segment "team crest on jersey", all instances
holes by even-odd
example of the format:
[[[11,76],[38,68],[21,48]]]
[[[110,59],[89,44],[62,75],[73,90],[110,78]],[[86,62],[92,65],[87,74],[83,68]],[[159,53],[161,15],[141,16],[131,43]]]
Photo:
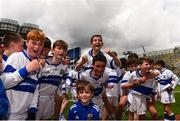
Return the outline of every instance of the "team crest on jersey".
[[[60,71],[60,75],[63,75],[65,72],[62,68]]]
[[[91,113],[87,115],[87,120],[92,120],[93,118],[93,113],[92,115]]]

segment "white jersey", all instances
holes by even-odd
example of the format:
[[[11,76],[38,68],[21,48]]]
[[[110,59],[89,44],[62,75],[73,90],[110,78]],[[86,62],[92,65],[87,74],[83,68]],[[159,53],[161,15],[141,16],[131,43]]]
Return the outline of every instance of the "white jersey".
[[[45,63],[46,61],[45,65],[39,74],[38,78],[39,78],[38,80],[40,84],[39,93],[40,93],[40,97],[43,96],[53,96],[58,89],[60,87],[58,86],[63,87],[60,85],[64,85],[65,84],[65,80],[63,80],[64,77],[67,71],[67,65],[66,65],[62,63],[56,65],[54,64],[50,64],[49,60],[48,59],[47,57],[45,60]]]
[[[85,71],[86,70],[92,67],[93,56],[92,53],[93,49],[92,49],[88,51],[83,54],[82,55],[79,61],[78,62],[78,63],[82,61],[82,57],[85,56],[86,56],[88,60],[87,61],[84,66]],[[100,51],[99,55],[100,54],[102,54],[106,57],[107,61],[106,67],[112,68],[111,67],[111,66],[115,67],[116,66],[112,58],[113,57],[111,57],[107,54]]]
[[[94,96],[92,100],[94,104],[95,103],[101,110],[104,104],[103,100],[102,99],[102,93],[106,91],[105,90],[104,86],[109,77],[107,73],[105,71],[100,78],[96,79],[92,77],[92,69],[88,69],[90,70],[87,70],[81,73],[79,77],[80,77],[79,80],[85,80],[91,83],[94,89]]]
[[[131,88],[128,95],[128,99],[129,105],[128,109],[132,112],[136,112],[138,116],[139,115],[143,115],[146,114],[147,110],[147,98],[151,98],[151,95],[156,93],[157,89],[157,84],[155,80],[155,78],[151,78],[153,79],[149,79],[137,86]],[[130,82],[130,83],[137,79],[141,78],[142,77],[141,72],[139,69],[135,71],[130,74],[130,78],[129,78],[128,82]]]
[[[176,86],[179,80],[179,79],[171,70],[164,68],[163,68],[160,75],[157,77],[157,79],[160,84],[160,91],[159,89],[160,92],[165,90],[169,87],[171,86],[174,90]]]
[[[70,70],[66,79],[66,83],[68,86],[72,86],[75,82],[76,84],[76,79],[77,81],[79,74],[78,76],[78,72],[74,70]]]
[[[3,66],[1,72],[3,72],[6,66],[6,62],[8,58],[8,56],[4,54],[2,54],[2,64]]]
[[[66,84],[69,89],[67,90],[71,90],[70,91],[72,95],[72,99],[74,103],[75,102],[77,101],[76,96],[77,98],[76,87],[76,81],[78,80],[78,76],[79,76],[78,72],[74,70],[70,70],[66,79]]]
[[[67,70],[67,65],[65,65],[62,63],[56,65],[54,64],[50,64],[49,60],[53,57],[49,57],[45,59],[45,65],[41,71],[39,75],[39,79],[38,80],[40,84],[39,89],[40,97],[39,95],[38,111],[36,115],[36,119],[47,119],[51,117],[53,115],[54,111],[54,103],[55,105],[54,99],[54,95],[57,90],[62,91],[66,89],[60,89],[64,86],[61,85],[65,85],[65,80],[64,82],[63,78]]]
[[[174,91],[169,92],[167,89],[167,88],[172,87],[170,88],[175,89],[176,86],[179,80],[177,76],[171,71],[165,68],[163,68],[160,75],[159,75],[157,79],[159,83],[159,90],[158,90],[160,93],[160,97],[161,97],[160,99],[161,103],[165,104],[174,103],[175,103],[175,100]]]
[[[121,81],[121,87],[125,84],[127,84],[129,79],[130,79],[130,76],[132,72],[131,71],[127,71],[124,75]],[[122,94],[127,95],[128,94],[128,90],[122,89]]]
[[[149,97],[153,94],[154,95],[157,91],[157,84],[155,78],[152,78],[147,80],[143,83],[141,83],[141,84],[130,89],[130,93],[134,94],[143,95],[147,97]],[[136,79],[138,79],[142,77],[141,72],[139,69],[131,73],[130,77],[128,81],[128,82],[132,82]]]
[[[100,94],[104,91],[104,85],[107,81],[109,78],[108,74],[105,72],[104,72],[100,78],[96,79],[92,77],[92,69],[88,69],[90,70],[87,70],[81,73],[79,77],[81,78],[78,80],[85,80],[91,83],[94,89],[94,96],[98,96]]]
[[[119,97],[119,86],[118,82],[119,84],[119,79],[117,75],[116,71],[106,67],[105,69],[105,73],[106,71],[109,76],[108,82],[107,80],[108,85],[106,89],[106,93],[108,97]]]
[[[36,112],[37,110],[38,94],[39,96],[38,88],[39,86],[37,78],[37,70],[36,72],[28,73],[25,66],[32,60],[28,57],[28,56],[24,50],[23,52],[21,52],[13,53],[8,59],[6,65],[7,65],[5,69],[3,75],[2,73],[1,78],[3,82],[6,89],[6,93],[8,97],[10,105],[9,112],[9,119],[18,119],[23,120],[27,118],[27,111],[30,112]]]

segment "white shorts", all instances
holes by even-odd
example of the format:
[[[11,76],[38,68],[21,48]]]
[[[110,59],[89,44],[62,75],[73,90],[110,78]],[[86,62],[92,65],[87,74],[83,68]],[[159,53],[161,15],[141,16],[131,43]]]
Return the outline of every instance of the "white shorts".
[[[160,94],[160,101],[162,104],[166,104],[175,103],[175,100],[174,91],[173,91],[170,93],[166,91],[162,91]]]
[[[128,99],[129,105],[128,107],[129,111],[136,113],[138,114],[136,115],[142,115],[146,114],[147,110],[146,97],[142,95],[134,94],[129,93],[128,95]]]
[[[39,99],[38,106],[38,110],[36,114],[36,119],[40,119],[38,120],[43,119],[48,119],[53,115],[54,111],[54,104],[55,106],[54,96],[40,96]]]

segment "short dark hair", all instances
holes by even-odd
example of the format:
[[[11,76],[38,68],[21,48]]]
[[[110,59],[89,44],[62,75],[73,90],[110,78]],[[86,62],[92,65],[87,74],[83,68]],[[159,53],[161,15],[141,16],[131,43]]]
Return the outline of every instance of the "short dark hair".
[[[155,63],[158,65],[160,65],[164,68],[166,66],[164,61],[163,60],[159,60]]]
[[[69,49],[68,48],[68,44],[63,40],[56,40],[53,44],[53,49],[57,46],[59,46],[63,48],[65,50]]]
[[[126,62],[128,67],[132,64],[137,64],[138,66],[138,60],[135,58],[131,58],[126,61],[128,62]]]
[[[79,95],[79,93],[84,91],[85,90],[90,90],[93,94],[94,90],[94,89],[90,82],[89,82],[85,80],[80,80],[82,81],[78,81],[76,89],[76,91]]]
[[[139,58],[138,62],[139,60],[139,64],[143,64],[144,61],[149,62],[150,66],[152,63],[152,59],[147,57],[143,57]]]
[[[44,48],[51,48],[51,41],[47,36],[44,42]]]
[[[139,57],[138,56],[136,53],[131,53],[128,55],[128,59],[132,58],[136,58],[138,60]]]
[[[121,64],[121,68],[125,68],[126,70],[127,66],[127,59],[125,58],[120,58]]]
[[[93,35],[91,38],[91,44],[92,42],[94,37],[100,37],[102,41],[102,36],[100,35]]]
[[[4,35],[3,42],[3,43],[5,47],[9,47],[9,46],[11,42],[15,42],[15,43],[21,40],[22,38],[22,36],[16,33],[12,32],[8,32]]]
[[[107,61],[106,57],[102,54],[99,54],[94,57],[93,58],[93,65],[94,65],[96,61],[100,61],[105,62],[106,65]]]

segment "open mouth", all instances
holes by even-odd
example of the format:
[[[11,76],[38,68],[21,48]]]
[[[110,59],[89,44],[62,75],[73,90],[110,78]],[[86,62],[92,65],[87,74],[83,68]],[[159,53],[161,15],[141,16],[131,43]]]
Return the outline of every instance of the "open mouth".
[[[95,47],[100,47],[100,45],[96,45]]]

